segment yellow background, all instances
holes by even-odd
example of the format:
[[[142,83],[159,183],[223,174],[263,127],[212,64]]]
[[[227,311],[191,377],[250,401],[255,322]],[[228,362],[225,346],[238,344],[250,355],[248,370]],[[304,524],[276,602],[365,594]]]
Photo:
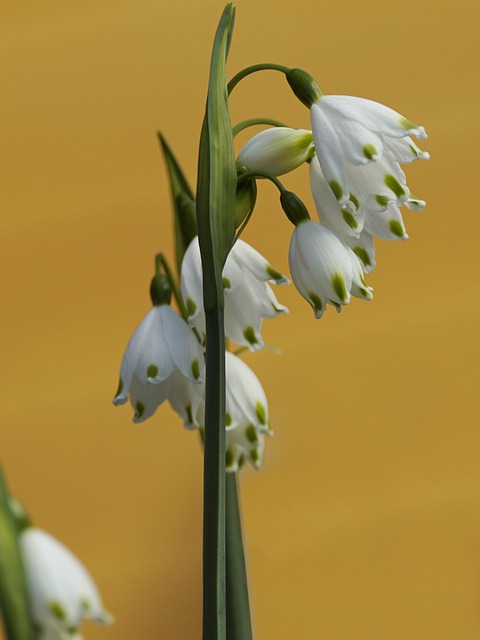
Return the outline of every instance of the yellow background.
[[[478,2],[400,2],[239,1],[229,74],[252,63],[270,61],[306,68],[317,78],[324,92],[358,95],[385,103],[427,128],[432,159],[407,168],[411,191],[429,202],[424,213],[405,212],[408,243],[377,242],[378,269],[367,279],[376,292],[372,303],[355,300],[338,316],[331,307],[320,322],[292,287],[276,291],[291,315],[264,323],[264,338],[284,351],[280,358],[269,351],[246,357],[267,390],[275,437],[267,443],[265,471],[242,474],[242,492],[257,640],[472,640],[480,636],[480,436],[478,428],[479,267],[478,154],[479,143]],[[5,2],[0,12],[1,142],[1,312],[2,396],[1,457],[12,489],[26,503],[37,524],[57,536],[81,557],[94,575],[117,624],[104,630],[89,623],[84,630],[89,640],[200,639],[202,459],[196,435],[186,432],[167,405],[143,426],[131,425],[131,407],[112,407],[121,357],[128,338],[149,307],[148,287],[156,251],[163,250],[173,258],[169,190],[155,132],[162,129],[193,183],[211,46],[223,2],[72,1]],[[295,99],[279,74],[265,73],[238,86],[232,101],[233,121],[260,115],[279,118],[297,127],[309,127],[308,111]],[[291,226],[281,213],[273,186],[261,184],[258,206],[246,236],[278,268],[285,271]],[[306,170],[284,180],[311,204]]]

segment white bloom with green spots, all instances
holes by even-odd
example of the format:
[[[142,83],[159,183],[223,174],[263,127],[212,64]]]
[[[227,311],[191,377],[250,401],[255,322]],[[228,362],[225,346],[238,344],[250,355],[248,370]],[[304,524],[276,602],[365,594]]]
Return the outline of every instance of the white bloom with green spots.
[[[194,383],[201,383],[203,372],[203,352],[189,325],[169,306],[164,304],[152,308],[141,322],[128,343],[121,365],[119,388],[113,401],[115,405],[124,404],[128,399],[129,394],[135,413],[134,421],[141,421],[152,415],[158,406],[174,392],[174,386],[177,376],[184,377]]]
[[[28,527],[20,534],[19,541],[26,577],[33,621],[38,633],[39,640],[81,640],[78,630],[83,619],[89,619],[105,624],[112,621],[112,616],[106,612],[97,588],[91,576],[81,562],[61,543],[48,533],[36,527]]]
[[[357,97],[337,95],[323,95],[311,106],[311,120],[316,152],[325,177],[342,208],[349,205],[351,190],[359,197],[351,186],[347,168],[377,163],[381,158],[398,163],[408,162],[420,158],[429,158],[427,154],[418,149],[408,137],[412,134],[421,139],[426,138],[425,129],[412,123],[395,111],[377,102]],[[390,187],[398,197],[396,184],[392,181]],[[371,195],[377,195],[372,190]]]
[[[273,282],[279,285],[288,284],[288,279],[273,268],[265,258],[252,247],[242,240],[237,241],[228,256],[223,272],[223,278],[225,297],[225,334],[231,340],[254,351],[261,349],[265,345],[261,336],[262,322],[264,318],[271,318],[288,313],[288,309],[279,303],[268,283]],[[200,252],[198,238],[194,238],[187,249],[182,262],[181,273],[181,286],[183,298],[190,313],[189,322],[195,326],[201,334],[205,335],[205,320],[203,306],[202,273]]]
[[[314,153],[312,131],[285,127],[274,127],[265,130],[255,135],[246,143],[240,151],[237,158],[237,167],[246,169],[251,172],[265,172],[275,176],[280,176],[293,170],[311,158]]]
[[[359,201],[353,193],[351,194],[350,207],[342,209],[327,182],[324,176],[317,157],[310,162],[310,184],[318,215],[322,224],[341,237],[358,237],[363,229],[365,218],[365,213]]]
[[[297,289],[313,308],[316,318],[322,317],[328,303],[333,304],[340,312],[341,306],[349,304],[352,286],[358,279],[354,271],[351,250],[339,240],[335,234],[326,227],[312,220],[305,220],[296,226],[291,239],[289,254],[290,269],[293,281]],[[364,298],[369,299],[368,295]]]

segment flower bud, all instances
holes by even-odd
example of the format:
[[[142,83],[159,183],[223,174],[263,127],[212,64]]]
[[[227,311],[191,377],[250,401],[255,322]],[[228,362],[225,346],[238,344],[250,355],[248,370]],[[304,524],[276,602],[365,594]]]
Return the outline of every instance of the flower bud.
[[[251,172],[255,173],[256,171],[268,173],[272,175],[277,176],[290,172],[311,158],[314,152],[312,131],[300,129],[293,129],[286,127],[273,127],[260,132],[249,140],[240,151],[237,160],[237,165],[246,168]]]

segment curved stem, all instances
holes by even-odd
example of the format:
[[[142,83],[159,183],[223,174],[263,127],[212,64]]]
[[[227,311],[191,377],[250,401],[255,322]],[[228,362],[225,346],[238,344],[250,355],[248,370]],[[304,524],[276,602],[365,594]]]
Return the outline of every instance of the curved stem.
[[[289,72],[290,68],[283,65],[279,65],[274,63],[262,63],[247,67],[236,74],[230,81],[227,86],[229,95],[235,87],[241,80],[249,75],[258,71],[268,70],[272,70],[279,71],[285,74]]]
[[[257,171],[255,172],[246,172],[239,175],[238,180],[238,185],[246,180],[253,178],[253,179],[260,178],[268,179],[279,189],[280,193],[286,192],[286,190],[281,181],[276,177],[268,173],[264,172]]]
[[[227,473],[226,478],[226,564],[227,640],[253,640],[248,588],[247,570],[243,542],[238,480],[236,473]]]
[[[288,127],[288,125],[278,120],[269,118],[253,118],[242,121],[233,127],[233,137],[245,129],[252,126],[261,125],[271,125],[277,127]]]

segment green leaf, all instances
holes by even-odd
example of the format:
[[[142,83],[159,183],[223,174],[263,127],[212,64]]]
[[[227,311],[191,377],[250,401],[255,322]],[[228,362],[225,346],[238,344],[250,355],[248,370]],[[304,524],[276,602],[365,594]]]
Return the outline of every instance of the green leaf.
[[[0,466],[0,609],[2,616],[7,640],[34,640],[34,634],[29,615],[29,605],[24,571],[18,544],[18,534],[9,503],[9,497],[5,481]]]
[[[235,222],[236,171],[232,129],[229,110],[226,74],[226,61],[232,35],[234,20],[234,4],[228,3],[223,13],[216,34],[211,60],[209,86],[205,116],[202,129],[200,144],[197,189],[197,223],[204,275],[205,307],[206,311],[219,303],[223,309],[222,269],[233,242]]]
[[[185,176],[178,162],[166,140],[162,134],[158,132],[158,136],[165,159],[170,180],[171,191],[173,203],[174,215],[174,225],[176,252],[176,262],[178,273],[180,273],[181,263],[186,250],[192,239],[197,235],[195,209],[195,202],[193,193]]]

